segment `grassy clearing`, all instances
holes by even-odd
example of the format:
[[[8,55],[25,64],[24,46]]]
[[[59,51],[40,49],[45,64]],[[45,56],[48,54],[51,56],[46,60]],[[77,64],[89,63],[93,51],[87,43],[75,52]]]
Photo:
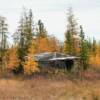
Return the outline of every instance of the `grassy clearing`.
[[[100,100],[100,79],[92,80],[93,81],[85,79],[82,81],[81,81],[78,79],[67,78],[69,77],[68,75],[68,77],[64,75],[57,75],[57,74],[54,76],[46,75],[48,76],[41,75],[37,75],[30,78],[17,77],[11,78],[4,78],[0,79],[0,100]]]

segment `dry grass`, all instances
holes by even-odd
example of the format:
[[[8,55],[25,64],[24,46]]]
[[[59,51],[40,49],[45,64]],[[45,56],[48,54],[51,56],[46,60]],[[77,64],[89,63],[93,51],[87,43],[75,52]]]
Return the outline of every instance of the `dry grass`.
[[[81,82],[81,81],[77,79],[75,80],[70,80],[66,77],[62,76],[62,77],[57,76],[52,78],[53,77],[45,77],[42,75],[38,75],[40,76],[35,76],[29,79],[18,78],[8,79],[0,79],[0,100],[100,100],[100,80],[95,80],[91,81],[89,80],[85,80]]]

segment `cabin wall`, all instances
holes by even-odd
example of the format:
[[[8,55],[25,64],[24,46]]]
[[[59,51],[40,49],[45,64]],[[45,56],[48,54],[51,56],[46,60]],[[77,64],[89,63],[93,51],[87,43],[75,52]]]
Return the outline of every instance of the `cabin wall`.
[[[39,66],[39,67],[44,68],[52,68],[65,69],[70,71],[71,70],[75,67],[77,67],[77,61],[75,60],[63,60],[59,61],[40,61],[38,62]]]

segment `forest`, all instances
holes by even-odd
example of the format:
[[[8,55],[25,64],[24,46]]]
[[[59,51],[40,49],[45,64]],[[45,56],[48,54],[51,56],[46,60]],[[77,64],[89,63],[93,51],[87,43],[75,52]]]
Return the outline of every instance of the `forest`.
[[[93,84],[88,80],[92,80],[94,83],[96,85],[100,79],[100,41],[97,41],[94,37],[92,38],[87,38],[84,29],[83,25],[79,25],[76,19],[73,9],[70,6],[67,11],[66,21],[65,26],[66,26],[65,33],[61,33],[66,37],[62,41],[57,39],[57,37],[50,35],[46,27],[42,21],[42,19],[39,19],[37,23],[35,23],[33,13],[32,9],[26,9],[28,10],[23,9],[23,11],[19,20],[18,25],[18,26],[15,32],[11,33],[9,33],[9,28],[8,30],[9,23],[7,23],[7,19],[6,16],[0,16],[0,78],[1,86],[0,85],[1,90],[0,91],[4,91],[2,90],[2,86],[4,83],[6,87],[9,87],[6,83],[1,80],[2,78],[6,79],[3,81],[5,81],[9,80],[8,82],[9,86],[15,88],[13,85],[14,83],[17,88],[20,88],[20,81],[17,83],[10,81],[9,78],[15,80],[13,81],[20,80],[21,80],[22,92],[24,91],[24,96],[21,96],[19,90],[14,91],[14,93],[17,94],[8,100],[64,100],[66,96],[61,96],[65,94],[60,95],[62,99],[57,99],[58,95],[57,96],[56,91],[59,95],[58,91],[68,84],[69,86],[68,90],[72,92],[73,91],[72,86],[73,88],[75,83],[76,85],[74,86],[78,87],[77,85],[79,84],[79,87],[84,89],[80,90],[77,88],[77,92],[74,93],[76,94],[68,94],[72,96],[77,95],[78,95],[80,91],[82,95],[86,96],[88,95],[81,92],[86,90],[87,89],[91,89],[89,90],[93,91],[92,97],[89,96],[88,99],[85,98],[87,97],[83,97],[83,99],[67,99],[65,100],[100,100],[99,97],[99,90],[95,90],[91,90],[93,85],[90,84]],[[46,68],[45,66],[44,70],[39,66],[38,62],[35,61],[34,57],[36,54],[45,53],[45,52],[60,53],[71,56],[79,57],[77,70],[71,71],[70,71],[63,69],[54,69]],[[55,99],[49,99],[47,96],[49,96],[49,93],[53,95]],[[41,96],[41,92],[40,91],[42,88],[44,94]],[[24,89],[24,85],[25,85],[27,89],[25,91]],[[45,97],[41,99],[37,96]],[[88,90],[84,93],[90,93]],[[98,85],[94,87],[97,87],[99,89],[99,85]],[[95,83],[93,80],[97,79]],[[64,87],[63,92],[66,91]],[[29,92],[27,91],[34,91],[34,92]],[[46,97],[45,95],[44,95],[47,91]],[[88,88],[84,87],[87,85]],[[44,88],[44,84],[46,84],[46,85]],[[50,91],[50,86],[52,89]],[[35,92],[38,90],[40,92]],[[35,89],[33,90],[31,89],[33,88]],[[33,97],[33,93],[35,97]],[[37,81],[40,80],[40,82]],[[10,91],[12,91],[11,88]],[[4,98],[6,98],[5,95]],[[26,85],[29,84],[31,85]],[[46,86],[49,85],[48,87]],[[30,86],[32,87],[27,87]],[[37,89],[36,91],[35,88]],[[34,98],[36,99],[31,99]],[[6,100],[8,99],[3,99]],[[46,79],[46,83],[45,82]]]
[[[35,72],[41,71],[38,66],[38,64],[33,58],[34,55],[39,53],[50,52],[58,52],[63,53],[67,55],[71,55],[75,56],[80,57],[80,65],[79,63],[80,69],[86,70],[89,66],[95,67],[99,67],[100,65],[99,58],[100,60],[100,53],[99,55],[100,46],[99,42],[94,39],[96,38],[90,39],[92,38],[86,38],[85,35],[82,25],[78,25],[78,24],[73,13],[73,9],[71,8],[68,9],[67,18],[67,23],[65,31],[65,33],[61,33],[65,35],[65,37],[64,42],[63,42],[59,40],[54,36],[48,34],[48,32],[40,18],[37,23],[34,23],[34,19],[32,10],[31,9],[27,10],[24,9],[18,24],[19,24],[16,30],[16,32],[13,32],[12,39],[13,37],[13,43],[11,44],[9,44],[8,39],[9,41],[8,35],[10,34],[8,31],[8,25],[6,21],[6,18],[1,16],[0,19],[0,32],[1,36],[0,49],[0,66],[1,74],[6,74],[8,70],[9,71],[12,71],[25,74],[31,74]]]

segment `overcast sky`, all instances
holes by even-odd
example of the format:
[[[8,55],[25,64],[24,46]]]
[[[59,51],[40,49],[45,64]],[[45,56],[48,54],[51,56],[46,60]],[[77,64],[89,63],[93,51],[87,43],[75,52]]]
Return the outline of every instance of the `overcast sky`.
[[[40,19],[44,22],[45,26],[46,27],[49,34],[54,34],[58,39],[63,40],[64,40],[64,33],[66,29],[67,20],[66,15],[68,7],[72,7],[74,11],[76,19],[77,19],[79,25],[83,25],[85,33],[90,37],[94,37],[93,36],[97,39],[100,39],[100,0],[0,0],[0,15],[2,15],[6,17],[9,25],[9,31],[10,33],[14,33],[18,25],[18,23],[22,10],[23,7],[30,8],[33,10],[34,18],[34,19],[36,23],[38,19]]]

